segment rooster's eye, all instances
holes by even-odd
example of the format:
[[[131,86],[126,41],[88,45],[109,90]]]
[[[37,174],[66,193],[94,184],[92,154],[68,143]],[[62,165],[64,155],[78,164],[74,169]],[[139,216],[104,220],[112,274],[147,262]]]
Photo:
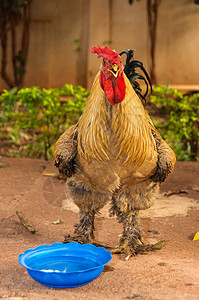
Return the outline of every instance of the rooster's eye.
[[[104,66],[106,63],[106,61],[104,59],[103,62]]]

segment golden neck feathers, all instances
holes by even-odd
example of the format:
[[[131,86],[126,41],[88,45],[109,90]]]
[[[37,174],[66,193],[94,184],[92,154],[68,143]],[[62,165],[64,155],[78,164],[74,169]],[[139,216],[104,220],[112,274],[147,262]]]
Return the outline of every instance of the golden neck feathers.
[[[114,146],[109,144],[111,142],[114,136],[115,141],[114,145],[115,149],[115,158],[118,159],[122,158],[124,164],[131,164],[139,166],[143,164],[146,158],[149,147],[149,141],[152,137],[150,127],[152,125],[151,121],[140,100],[131,85],[125,74],[126,94],[124,100],[120,103],[113,106],[107,100],[104,92],[100,86],[98,73],[95,78],[86,107],[79,121],[78,128],[78,152],[80,156],[89,162],[93,159],[95,159],[103,163],[105,160],[109,160],[109,148]]]

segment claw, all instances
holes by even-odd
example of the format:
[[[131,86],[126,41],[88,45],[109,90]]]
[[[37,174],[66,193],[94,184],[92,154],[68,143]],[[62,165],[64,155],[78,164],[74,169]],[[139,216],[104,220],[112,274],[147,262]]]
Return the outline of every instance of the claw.
[[[129,260],[129,258],[136,255],[137,254],[147,254],[147,252],[149,252],[153,250],[152,245],[145,245],[139,240],[135,241],[137,242],[133,244],[131,240],[125,239],[121,245],[111,250],[112,254],[119,254],[124,253],[125,255],[125,260]]]
[[[81,244],[86,243],[85,239],[82,237],[78,235],[72,235],[74,236],[68,235],[66,236],[65,237],[63,242],[64,244],[72,242],[77,242]]]
[[[111,249],[112,254],[120,254],[124,252],[124,248],[122,247],[117,247],[113,249]]]
[[[97,247],[103,247],[107,249],[110,249],[111,247],[111,246],[105,243],[100,242],[93,238],[89,238],[89,242],[86,242],[94,245]]]
[[[97,247],[103,247],[109,249],[111,248],[110,245],[103,243],[102,243],[91,237],[87,238],[89,239],[83,237],[79,235],[74,235],[72,236],[68,235],[67,237],[66,235],[63,243],[76,242],[83,244],[92,244],[96,246]]]
[[[128,242],[126,239],[122,244],[114,249],[113,249],[110,251],[114,254],[120,254],[124,252],[125,252],[125,250],[128,244]]]

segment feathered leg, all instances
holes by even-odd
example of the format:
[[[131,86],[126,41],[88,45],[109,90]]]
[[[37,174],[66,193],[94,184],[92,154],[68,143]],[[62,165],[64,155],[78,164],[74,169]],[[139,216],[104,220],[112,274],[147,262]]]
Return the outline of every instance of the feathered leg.
[[[98,214],[100,209],[104,206],[107,201],[107,194],[100,193],[90,187],[86,187],[84,183],[79,181],[75,181],[73,176],[73,180],[69,181],[67,194],[72,197],[74,203],[78,206],[80,210],[79,215],[79,222],[75,226],[75,230],[72,236],[69,235],[65,236],[64,243],[75,241],[81,243],[91,243],[97,246],[108,247],[110,246],[102,243],[95,240],[94,233],[94,224],[95,214]]]
[[[119,247],[116,248],[112,250],[112,253],[124,253],[126,258],[124,259],[128,260],[130,257],[140,253],[144,254],[145,253],[151,250],[151,248],[149,245],[145,245],[143,241],[142,236],[141,230],[139,226],[139,220],[138,213],[137,211],[133,211],[128,213],[122,214],[120,215],[120,219],[123,223],[123,232],[120,241]]]
[[[139,225],[139,209],[145,209],[150,207],[150,200],[153,192],[157,186],[157,184],[152,183],[149,181],[146,183],[142,183],[133,188],[126,187],[116,192],[112,199],[112,205],[110,215],[116,215],[119,221],[123,223],[123,232],[120,239],[120,243],[118,247],[112,250],[112,253],[124,253],[126,258],[127,259],[139,253],[143,254],[147,252],[152,250],[151,246],[144,243],[142,236],[142,232]]]
[[[80,244],[88,243],[101,247],[110,248],[110,246],[106,244],[100,242],[95,239],[94,234],[94,221],[95,213],[93,212],[84,212],[82,211],[80,212],[79,223],[75,225],[75,230],[73,236],[67,235],[65,237],[64,243],[75,242],[82,243]]]
[[[94,224],[95,212],[93,211],[84,212],[86,211],[80,211],[79,216],[79,223],[76,224],[75,227],[74,235],[72,236],[69,235],[65,237],[65,243],[73,241],[76,241],[80,243],[91,243],[94,238]]]

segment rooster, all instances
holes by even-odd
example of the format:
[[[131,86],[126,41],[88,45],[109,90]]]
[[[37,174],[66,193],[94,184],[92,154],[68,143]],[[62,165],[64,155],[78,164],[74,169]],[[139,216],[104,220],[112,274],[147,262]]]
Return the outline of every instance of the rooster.
[[[75,225],[74,236],[65,236],[65,242],[76,241],[82,243],[92,243],[96,245],[103,245],[96,241],[94,235],[94,222],[95,216],[106,203],[110,200],[110,216],[116,215],[119,221],[123,223],[123,231],[118,247],[114,249],[112,253],[125,253],[126,257],[150,250],[150,246],[144,243],[139,223],[139,211],[150,207],[152,197],[160,185],[173,170],[176,161],[175,154],[162,138],[155,128],[141,101],[143,97],[135,92],[130,81],[130,60],[132,54],[131,50],[119,54],[107,47],[96,46],[91,48],[91,53],[97,53],[102,59],[101,67],[94,80],[86,107],[78,123],[72,126],[64,132],[54,146],[54,163],[61,174],[65,174],[68,178],[67,183],[67,194],[71,196],[74,202],[79,207],[79,223]],[[127,54],[126,72],[129,78],[125,75],[121,59],[123,53]],[[140,88],[134,83],[134,87]],[[135,62],[134,67],[138,66]]]

